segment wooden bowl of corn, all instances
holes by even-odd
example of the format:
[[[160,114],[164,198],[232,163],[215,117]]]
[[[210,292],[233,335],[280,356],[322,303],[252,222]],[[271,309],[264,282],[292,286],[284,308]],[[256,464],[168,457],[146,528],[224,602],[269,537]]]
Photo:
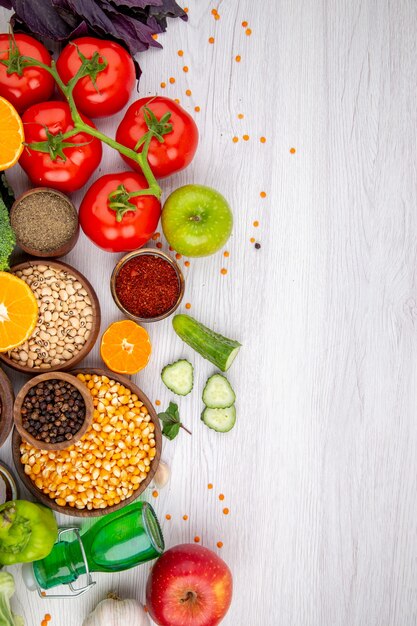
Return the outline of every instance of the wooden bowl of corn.
[[[150,401],[144,393],[126,377],[103,369],[87,368],[72,371],[88,388],[93,398],[94,412],[91,426],[79,441],[65,450],[56,451],[38,450],[22,440],[18,431],[14,428],[12,446],[14,463],[19,477],[32,494],[41,502],[60,513],[80,517],[93,517],[100,516],[121,508],[138,498],[150,483],[157,469],[161,457],[162,437],[158,416]]]

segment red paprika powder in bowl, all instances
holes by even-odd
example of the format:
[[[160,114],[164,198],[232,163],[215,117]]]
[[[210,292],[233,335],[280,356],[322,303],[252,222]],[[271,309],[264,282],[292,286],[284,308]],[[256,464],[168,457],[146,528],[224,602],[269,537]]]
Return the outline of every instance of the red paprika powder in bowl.
[[[178,264],[165,253],[152,249],[140,249],[123,257],[114,268],[111,278],[111,293],[116,304],[123,313],[136,321],[144,323],[158,321],[167,317],[175,311],[181,302],[184,292],[184,279]]]

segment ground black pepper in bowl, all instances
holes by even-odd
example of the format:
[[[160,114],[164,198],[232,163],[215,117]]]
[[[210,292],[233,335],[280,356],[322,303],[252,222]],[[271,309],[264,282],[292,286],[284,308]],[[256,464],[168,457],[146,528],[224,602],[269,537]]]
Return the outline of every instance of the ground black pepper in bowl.
[[[30,191],[18,198],[11,209],[11,225],[15,233],[18,245],[31,254],[40,255],[49,255],[54,256],[54,251],[59,251],[72,239],[76,240],[75,236],[78,229],[78,218],[76,210],[68,198],[63,194],[51,189],[39,188]],[[70,251],[66,249],[63,253]]]
[[[29,390],[24,400],[21,408],[22,424],[23,429],[39,442],[49,443],[53,444],[71,440],[83,425],[86,414],[86,408],[84,400],[78,389],[66,381],[52,379],[40,382]]]

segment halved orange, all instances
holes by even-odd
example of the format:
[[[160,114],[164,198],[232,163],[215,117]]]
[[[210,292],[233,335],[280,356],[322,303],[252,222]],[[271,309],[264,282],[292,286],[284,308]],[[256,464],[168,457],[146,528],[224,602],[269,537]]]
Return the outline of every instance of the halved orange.
[[[24,130],[22,121],[16,110],[10,102],[4,98],[0,96],[0,170],[5,170],[16,164],[24,148]]]
[[[136,373],[145,367],[149,360],[151,353],[151,345],[149,336],[146,330],[133,321],[129,320],[123,320],[109,325],[102,337],[100,350],[102,359],[109,369],[115,372],[125,374],[132,374]]]
[[[23,343],[30,337],[34,330],[38,319],[38,305],[34,294],[29,286],[20,278],[8,272],[0,272],[0,352],[6,352],[18,346]]]

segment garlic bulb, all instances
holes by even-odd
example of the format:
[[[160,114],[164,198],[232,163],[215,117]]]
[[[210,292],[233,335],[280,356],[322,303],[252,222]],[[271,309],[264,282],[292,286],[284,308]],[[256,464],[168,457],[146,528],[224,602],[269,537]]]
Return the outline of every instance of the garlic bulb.
[[[141,603],[134,599],[128,599],[122,600],[113,594],[109,594],[107,598],[99,603],[94,610],[83,622],[83,626],[150,626],[150,621]]]
[[[171,471],[168,465],[164,461],[160,461],[159,465],[154,476],[154,482],[155,486],[159,488],[163,488],[167,484],[169,480],[171,475]]]

